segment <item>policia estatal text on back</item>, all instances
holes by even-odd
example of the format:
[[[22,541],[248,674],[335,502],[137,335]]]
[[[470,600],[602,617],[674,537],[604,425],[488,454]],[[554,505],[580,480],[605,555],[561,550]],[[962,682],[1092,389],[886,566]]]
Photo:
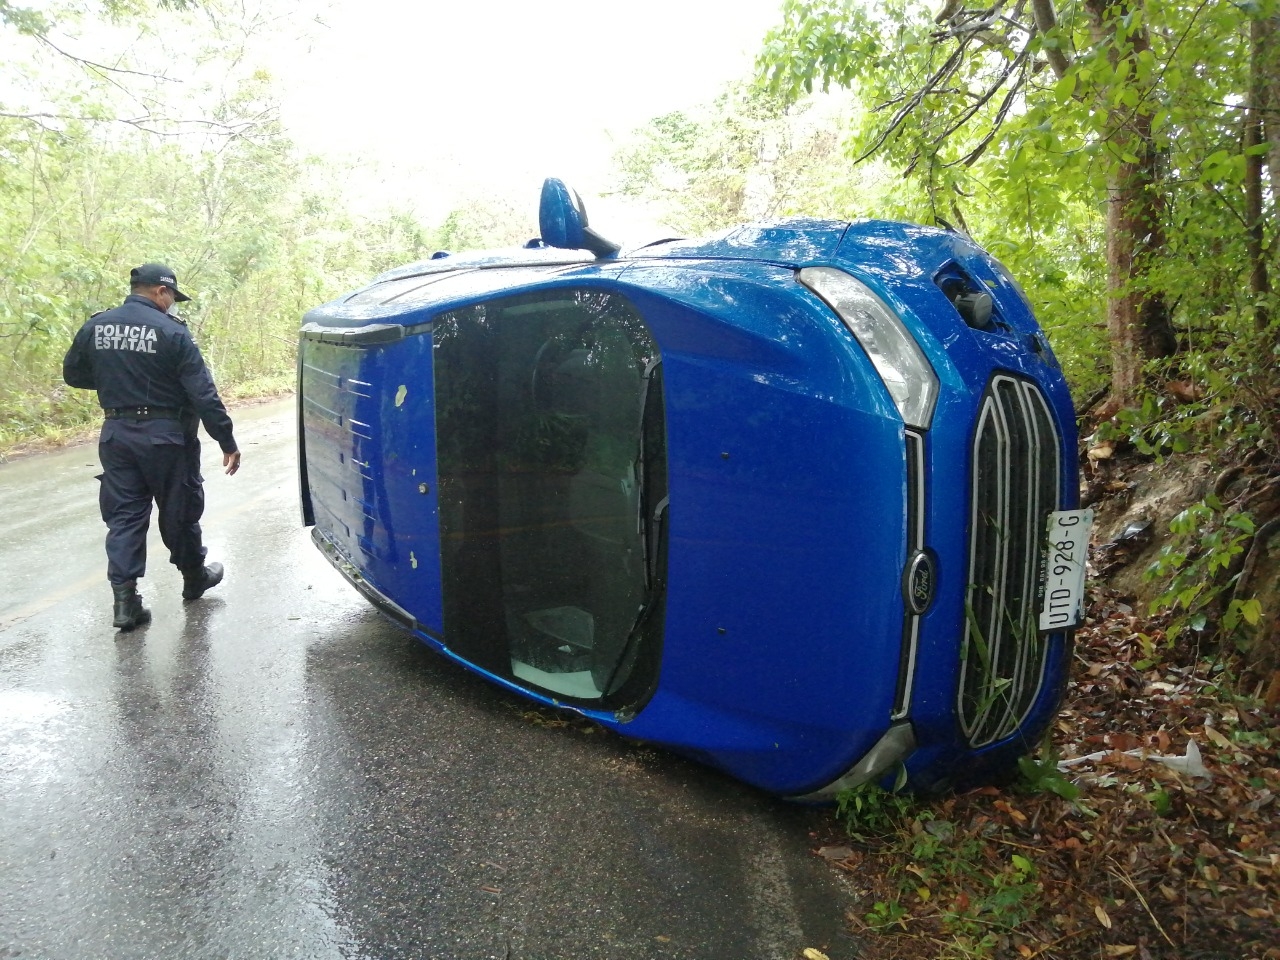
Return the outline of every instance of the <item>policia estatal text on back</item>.
[[[183,573],[183,600],[194,601],[223,580],[223,565],[206,561],[200,522],[205,504],[197,432],[200,422],[221,448],[226,474],[235,475],[242,460],[233,435],[233,425],[202,356],[184,322],[169,312],[174,304],[192,299],[178,289],[175,272],[163,264],[147,263],[130,271],[130,293],[119,307],[93,315],[78,332],[64,359],[63,376],[69,386],[96,390],[105,415],[99,441],[101,514],[106,525],[107,576],[114,592],[113,625],[124,632],[151,621],[136,584],[146,573],[146,541],[153,501],[157,509],[161,536],[173,563]]]

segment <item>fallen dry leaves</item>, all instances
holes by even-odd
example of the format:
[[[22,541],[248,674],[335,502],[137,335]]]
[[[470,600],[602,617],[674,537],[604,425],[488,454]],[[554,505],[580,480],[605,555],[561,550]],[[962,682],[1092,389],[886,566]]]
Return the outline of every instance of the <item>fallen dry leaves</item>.
[[[1141,617],[1112,594],[1096,596],[1087,625],[1078,633],[1072,682],[1052,735],[1063,775],[1081,790],[1074,802],[1047,792],[989,788],[921,804],[897,837],[865,845],[832,838],[820,853],[847,871],[860,902],[849,918],[865,958],[995,957],[1280,960],[1280,720],[1257,700],[1232,695],[1220,668],[1191,648],[1167,646],[1160,623]],[[1015,904],[1023,913],[979,910],[1008,875],[1014,853],[1033,866]],[[922,830],[946,840],[932,863],[918,860]],[[948,868],[947,851],[963,851],[976,862],[973,870]],[[873,910],[877,904],[894,904],[894,913]]]

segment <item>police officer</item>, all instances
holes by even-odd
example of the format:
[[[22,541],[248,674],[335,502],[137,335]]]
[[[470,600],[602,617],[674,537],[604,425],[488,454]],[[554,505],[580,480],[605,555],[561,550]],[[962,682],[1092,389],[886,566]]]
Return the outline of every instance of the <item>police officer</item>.
[[[175,303],[192,299],[178,289],[174,272],[163,264],[149,263],[131,270],[131,293],[119,307],[93,315],[78,332],[64,360],[64,379],[69,386],[96,390],[105,416],[99,440],[101,513],[107,528],[108,577],[114,592],[113,626],[125,632],[152,619],[135,587],[145,573],[147,536],[153,499],[158,508],[160,533],[173,563],[183,573],[183,599],[196,600],[222,580],[225,571],[219,562],[206,565],[200,520],[204,507],[198,423],[220,444],[226,475],[236,474],[241,457],[233,436],[233,425],[200,352],[182,320],[168,313]]]

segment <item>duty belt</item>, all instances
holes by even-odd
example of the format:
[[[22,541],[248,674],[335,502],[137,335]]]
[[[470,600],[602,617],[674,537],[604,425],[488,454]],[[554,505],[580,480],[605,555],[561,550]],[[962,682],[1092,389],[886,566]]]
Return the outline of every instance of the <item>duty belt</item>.
[[[135,419],[140,420],[163,419],[180,419],[181,410],[175,408],[171,408],[151,406],[139,406],[135,407],[115,408],[104,408],[105,419]]]

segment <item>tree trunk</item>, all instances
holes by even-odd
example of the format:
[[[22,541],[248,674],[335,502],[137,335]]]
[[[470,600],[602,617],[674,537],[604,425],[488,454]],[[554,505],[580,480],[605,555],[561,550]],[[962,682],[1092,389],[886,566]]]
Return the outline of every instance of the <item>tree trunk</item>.
[[[1280,17],[1273,14],[1260,18],[1258,43],[1252,52],[1254,57],[1252,65],[1257,71],[1258,99],[1258,112],[1262,121],[1262,135],[1268,144],[1266,162],[1272,198],[1280,186]],[[1280,226],[1273,222],[1269,231],[1264,228],[1263,259],[1267,257],[1265,238],[1268,233],[1273,237],[1280,235]],[[1276,329],[1273,347],[1280,351],[1280,329]],[[1275,217],[1280,207],[1273,199],[1271,217]],[[1268,5],[1269,11],[1275,11],[1275,3]]]
[[[1245,210],[1247,255],[1250,265],[1250,289],[1254,306],[1254,318],[1258,331],[1266,330],[1270,320],[1267,302],[1270,286],[1264,247],[1265,236],[1263,214],[1263,157],[1259,150],[1263,144],[1263,118],[1269,106],[1268,68],[1274,58],[1274,23],[1268,18],[1256,17],[1250,23],[1250,70],[1249,93],[1245,114],[1243,144],[1245,151]],[[1277,172],[1272,169],[1273,180]]]
[[[1276,8],[1274,1],[1250,22],[1250,71],[1244,143],[1246,150],[1246,214],[1248,254],[1251,266],[1250,288],[1255,304],[1254,320],[1258,331],[1264,331],[1272,321],[1273,313],[1269,308],[1268,235],[1275,237],[1279,226],[1267,222],[1264,204],[1263,156],[1248,156],[1248,149],[1266,144],[1265,160],[1273,198],[1280,181],[1280,93],[1280,18],[1271,14]],[[1271,682],[1266,694],[1269,706],[1280,704],[1280,546],[1272,546],[1276,517],[1260,525],[1235,590],[1241,597],[1258,599],[1262,607],[1262,619],[1257,628],[1244,630],[1248,645],[1242,652],[1252,671],[1264,676],[1270,672]]]
[[[1116,106],[1110,86],[1097,91],[1099,107],[1108,111],[1108,139],[1116,154],[1108,179],[1107,251],[1108,269],[1108,333],[1112,358],[1111,408],[1132,404],[1142,383],[1142,366],[1151,359],[1173,355],[1178,346],[1163,293],[1152,288],[1149,278],[1151,267],[1165,251],[1165,201],[1160,182],[1159,153],[1151,136],[1151,110],[1154,104],[1138,77],[1138,57],[1151,48],[1145,26],[1130,27],[1122,36],[1120,23],[1132,14],[1143,15],[1143,0],[1086,0],[1095,44],[1105,48],[1113,69],[1128,60],[1127,78],[1117,82],[1132,85],[1137,95],[1136,106]]]
[[[1251,51],[1252,59],[1251,88],[1257,83],[1258,87],[1256,104],[1262,124],[1262,136],[1267,144],[1266,162],[1273,193],[1280,182],[1280,16],[1264,16],[1259,18],[1256,42]]]
[[[1108,333],[1112,363],[1112,401],[1117,406],[1125,406],[1133,402],[1142,383],[1142,369],[1147,360],[1171,355],[1177,347],[1164,298],[1159,292],[1148,290],[1146,280],[1151,261],[1164,249],[1164,237],[1160,218],[1163,212],[1162,198],[1151,184],[1152,156],[1137,163],[1118,163],[1109,178],[1106,241],[1108,268]]]

